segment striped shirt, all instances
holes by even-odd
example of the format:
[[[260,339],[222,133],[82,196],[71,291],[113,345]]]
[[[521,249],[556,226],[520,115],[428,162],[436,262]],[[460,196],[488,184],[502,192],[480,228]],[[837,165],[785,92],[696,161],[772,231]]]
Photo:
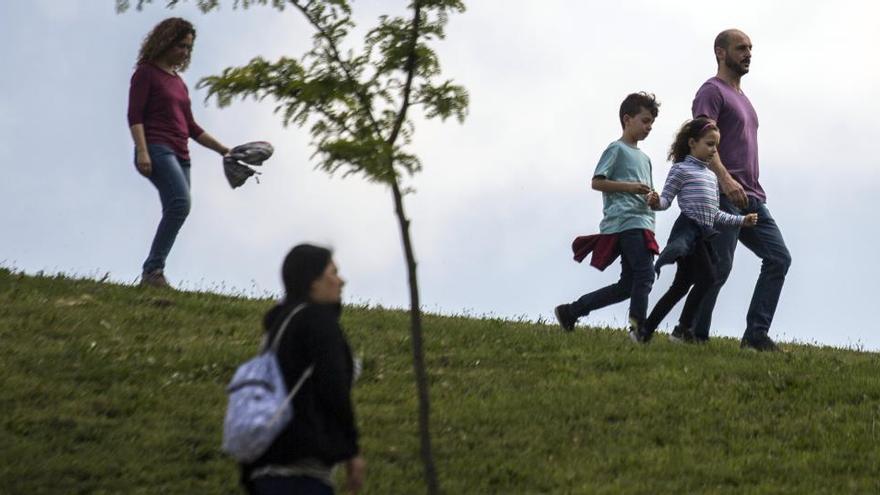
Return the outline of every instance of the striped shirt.
[[[679,207],[683,214],[703,226],[712,228],[715,224],[731,226],[741,226],[745,217],[724,212],[719,207],[719,196],[717,179],[714,173],[708,169],[706,163],[688,155],[683,161],[673,164],[670,170],[660,198],[659,210],[665,210],[669,208],[673,200],[677,195]]]

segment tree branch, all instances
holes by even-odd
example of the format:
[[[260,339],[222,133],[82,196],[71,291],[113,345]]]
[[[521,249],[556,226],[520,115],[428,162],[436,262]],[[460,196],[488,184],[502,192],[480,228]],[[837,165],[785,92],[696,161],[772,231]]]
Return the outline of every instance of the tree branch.
[[[411,28],[411,36],[410,45],[405,66],[406,74],[406,81],[403,90],[403,101],[390,135],[387,142],[392,147],[399,134],[404,121],[410,104],[409,100],[415,73],[417,55],[416,54],[419,34],[421,15],[421,4],[419,0],[413,0],[413,5],[414,13]]]
[[[327,42],[332,53],[329,54],[331,59],[337,63],[343,71],[348,79],[352,81],[358,81],[351,72],[346,61],[344,61],[337,47],[335,42],[323,27],[318,22],[318,20],[311,16],[307,9],[311,2],[303,6],[295,0],[290,1],[306,18],[309,22]],[[381,129],[372,112],[369,98],[359,90],[356,94],[366,115],[369,119],[376,135],[381,139],[382,137]]]

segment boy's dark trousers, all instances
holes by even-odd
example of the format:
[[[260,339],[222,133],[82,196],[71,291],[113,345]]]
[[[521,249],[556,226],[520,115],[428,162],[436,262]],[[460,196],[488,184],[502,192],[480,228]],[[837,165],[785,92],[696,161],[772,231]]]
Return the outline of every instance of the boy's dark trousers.
[[[694,318],[702,300],[713,286],[716,279],[714,266],[706,239],[698,238],[691,253],[677,260],[677,270],[672,284],[665,294],[659,299],[646,321],[645,328],[650,332],[654,331],[673,308],[684,296],[688,295],[679,320],[679,327],[684,328],[692,328]]]
[[[618,233],[618,247],[621,254],[622,273],[618,282],[584,295],[570,305],[570,311],[577,317],[586,316],[592,311],[630,298],[630,318],[634,318],[639,325],[644,324],[647,312],[648,298],[654,281],[653,260],[653,254],[646,244],[644,229],[631,229]]]

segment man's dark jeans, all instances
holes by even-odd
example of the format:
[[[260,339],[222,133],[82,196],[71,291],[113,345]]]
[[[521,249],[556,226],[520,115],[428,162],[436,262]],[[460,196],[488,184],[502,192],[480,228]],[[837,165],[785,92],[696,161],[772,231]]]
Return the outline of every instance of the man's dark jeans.
[[[718,295],[731,270],[736,247],[738,240],[762,260],[762,265],[747,314],[745,336],[756,334],[767,334],[771,325],[791,261],[791,257],[780,230],[764,203],[750,196],[748,205],[744,210],[735,206],[722,194],[720,204],[722,210],[730,213],[742,215],[750,213],[758,213],[758,222],[756,226],[738,228],[722,227],[711,242],[718,257],[717,272],[718,278],[714,286],[707,292],[696,315],[693,330],[697,338],[708,339],[712,315]]]
[[[631,229],[618,233],[618,247],[621,253],[621,263],[622,269],[621,276],[618,282],[582,296],[575,302],[570,305],[570,310],[574,316],[585,316],[592,311],[630,298],[630,317],[635,319],[640,325],[644,322],[647,314],[648,298],[654,281],[653,260],[653,255],[646,245],[644,229]]]

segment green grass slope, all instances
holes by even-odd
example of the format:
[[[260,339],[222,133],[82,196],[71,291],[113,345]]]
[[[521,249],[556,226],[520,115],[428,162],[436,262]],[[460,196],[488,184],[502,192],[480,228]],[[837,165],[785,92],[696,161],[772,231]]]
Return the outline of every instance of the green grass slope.
[[[443,491],[450,494],[533,493],[617,494],[880,493],[880,360],[876,354],[789,344],[781,355],[741,352],[733,340],[718,339],[705,346],[678,346],[657,338],[648,347],[635,347],[620,330],[591,329],[563,335],[555,326],[491,319],[427,316],[425,326],[432,404],[432,431]],[[170,293],[61,277],[31,277],[0,268],[0,494],[239,494],[236,466],[218,450],[225,403],[224,386],[237,364],[251,355],[259,341],[261,317],[272,302],[199,293]],[[355,351],[362,354],[366,366],[354,393],[368,471],[366,494],[423,494],[416,428],[416,408],[406,313],[381,309],[346,308],[343,322]]]

